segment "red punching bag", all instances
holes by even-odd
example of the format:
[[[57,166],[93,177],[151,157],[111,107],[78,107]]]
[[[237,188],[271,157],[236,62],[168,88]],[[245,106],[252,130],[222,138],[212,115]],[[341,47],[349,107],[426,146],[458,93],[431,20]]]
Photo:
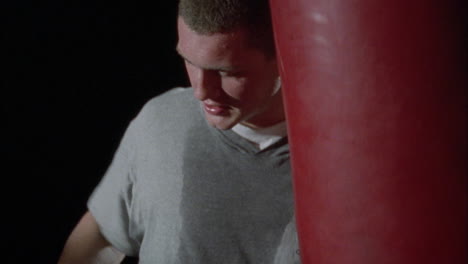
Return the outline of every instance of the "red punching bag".
[[[295,191],[297,224],[303,264],[421,264],[435,263],[466,264],[467,260],[467,94],[466,40],[462,18],[466,15],[458,5],[461,1],[419,0],[270,0],[288,122]]]

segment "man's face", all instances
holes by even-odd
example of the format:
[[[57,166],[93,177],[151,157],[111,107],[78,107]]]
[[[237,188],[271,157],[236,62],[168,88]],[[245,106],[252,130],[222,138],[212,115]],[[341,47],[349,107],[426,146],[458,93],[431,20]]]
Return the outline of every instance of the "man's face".
[[[191,84],[194,90],[194,96],[200,101],[207,120],[209,124],[219,129],[229,129],[239,122],[252,127],[262,127],[269,126],[284,120],[284,115],[281,94],[278,90],[278,72],[276,60],[265,56],[263,52],[249,45],[247,30],[239,30],[229,33],[217,33],[209,35],[201,35],[191,30],[185,23],[183,19],[179,17],[178,22],[178,31],[179,41],[177,47],[179,54],[184,58],[187,71]]]

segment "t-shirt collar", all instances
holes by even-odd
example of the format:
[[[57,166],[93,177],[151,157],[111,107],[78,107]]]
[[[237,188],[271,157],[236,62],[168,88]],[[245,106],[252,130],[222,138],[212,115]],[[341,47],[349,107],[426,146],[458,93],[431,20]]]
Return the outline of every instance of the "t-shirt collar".
[[[249,141],[255,144],[261,150],[266,148],[277,142],[283,138],[287,135],[287,128],[286,123],[287,122],[283,121],[272,126],[264,128],[258,128],[254,129],[246,126],[239,123],[235,125],[232,129],[235,133]]]

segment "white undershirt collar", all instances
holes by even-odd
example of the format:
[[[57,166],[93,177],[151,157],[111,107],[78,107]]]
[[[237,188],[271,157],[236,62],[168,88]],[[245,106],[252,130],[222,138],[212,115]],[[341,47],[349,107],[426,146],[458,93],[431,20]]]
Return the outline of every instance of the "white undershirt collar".
[[[281,139],[287,135],[287,129],[286,122],[284,121],[269,127],[254,129],[238,123],[231,129],[240,136],[255,144],[261,150],[266,148],[277,142]]]

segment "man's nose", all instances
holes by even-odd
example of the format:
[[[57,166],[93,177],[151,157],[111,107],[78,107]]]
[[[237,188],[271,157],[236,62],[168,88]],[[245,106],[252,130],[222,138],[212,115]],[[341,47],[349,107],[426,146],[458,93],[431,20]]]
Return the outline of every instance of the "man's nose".
[[[210,70],[198,69],[193,79],[192,84],[194,91],[194,96],[199,100],[203,101],[207,99],[216,99],[220,94],[220,77],[218,73],[214,71]]]

